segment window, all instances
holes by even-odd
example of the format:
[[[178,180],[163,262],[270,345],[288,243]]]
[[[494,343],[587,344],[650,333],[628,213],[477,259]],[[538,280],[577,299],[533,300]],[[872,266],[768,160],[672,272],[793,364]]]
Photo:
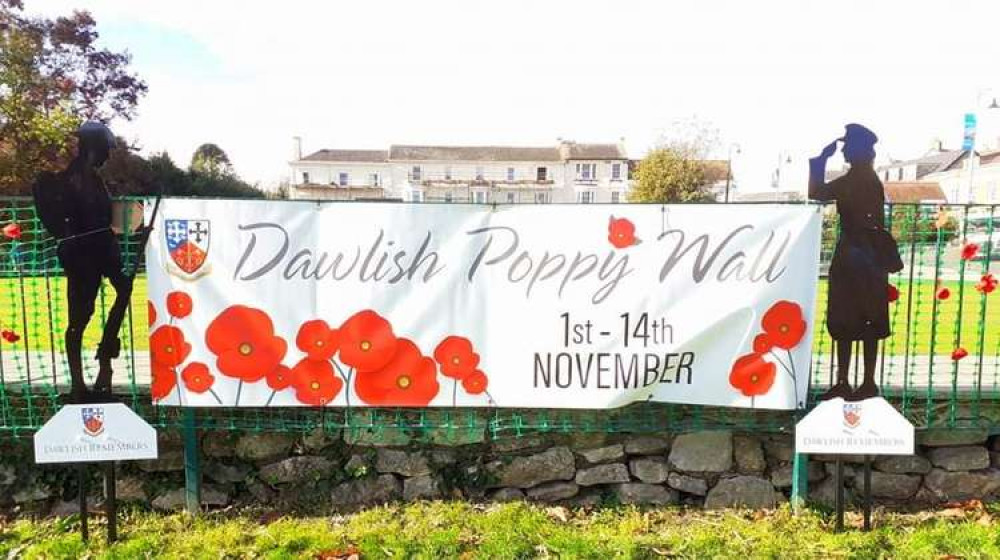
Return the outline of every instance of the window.
[[[549,203],[549,198],[548,193],[544,192],[539,192],[535,194],[535,203]]]
[[[903,168],[901,167],[898,169],[897,180],[902,181],[903,179]]]
[[[485,204],[487,201],[487,193],[484,191],[473,191],[473,201],[478,204]]]
[[[348,186],[349,182],[349,174],[345,172],[341,172],[339,173],[338,184],[341,186]]]
[[[451,166],[446,166],[444,172],[444,179],[447,180],[451,180],[452,178],[452,170]]]
[[[619,203],[620,201],[620,192],[618,191],[612,191],[611,196],[611,202],[614,203]]]
[[[421,181],[421,166],[413,166],[411,171],[411,175],[410,180],[417,182]]]
[[[479,166],[477,166],[475,170],[475,180],[480,181],[484,180],[484,174],[483,167]]]
[[[576,167],[577,180],[592,180],[596,179],[596,163],[577,163]]]
[[[594,195],[593,191],[581,191],[578,196],[578,201],[581,203],[588,204],[594,202]]]
[[[511,182],[515,180],[515,168],[511,167],[507,167],[507,182]]]
[[[453,201],[453,196],[451,192],[446,192],[448,193],[445,193],[444,199],[446,203],[452,203]]]
[[[381,187],[380,176],[378,172],[374,172],[369,174],[369,184],[374,187]]]
[[[423,193],[422,191],[412,191],[411,194],[411,201],[414,202],[423,202],[424,198]]]
[[[537,167],[536,181],[547,181],[547,167]]]
[[[612,164],[611,171],[611,180],[621,180],[621,163],[616,162]]]
[[[309,184],[310,180],[309,173],[307,172],[303,172],[302,175],[302,180],[303,184]]]
[[[515,201],[515,193],[513,192],[508,192],[507,195],[507,203],[514,203]]]

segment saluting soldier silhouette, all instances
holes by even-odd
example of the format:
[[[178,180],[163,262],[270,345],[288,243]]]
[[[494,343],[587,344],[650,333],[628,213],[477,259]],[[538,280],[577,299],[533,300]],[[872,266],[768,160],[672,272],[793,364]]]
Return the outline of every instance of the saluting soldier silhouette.
[[[820,398],[824,400],[839,397],[849,400],[861,400],[877,396],[880,392],[875,379],[879,340],[890,336],[888,305],[888,274],[903,269],[896,242],[885,228],[883,186],[874,169],[876,134],[860,124],[847,124],[843,137],[828,144],[818,156],[810,160],[809,198],[821,201],[835,201],[840,220],[840,230],[829,271],[827,314],[827,328],[837,347],[837,379],[833,386]],[[852,391],[849,379],[849,368],[852,356],[852,344],[861,340],[864,353],[864,378],[862,384]],[[843,142],[842,154],[851,167],[846,174],[828,183],[824,180],[827,161],[836,151],[838,142]]]
[[[67,278],[68,327],[65,333],[65,345],[71,380],[71,402],[83,402],[94,397],[99,401],[111,395],[113,373],[111,360],[119,356],[121,344],[118,335],[131,295],[133,280],[124,270],[118,242],[112,228],[112,199],[97,170],[106,162],[116,141],[109,128],[98,122],[86,122],[77,130],[78,146],[77,154],[65,170],[58,173],[43,173],[34,184],[33,191],[38,216],[47,230],[57,241],[57,255]],[[95,303],[103,278],[107,278],[116,292],[96,354],[100,368],[91,395],[84,378],[81,352],[84,332],[95,310]]]

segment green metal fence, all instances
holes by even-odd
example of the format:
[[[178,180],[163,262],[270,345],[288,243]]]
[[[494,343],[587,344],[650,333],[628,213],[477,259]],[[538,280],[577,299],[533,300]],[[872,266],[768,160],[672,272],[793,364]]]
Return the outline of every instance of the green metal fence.
[[[997,205],[942,206],[937,205],[886,205],[886,218],[898,240],[906,267],[889,279],[899,295],[890,308],[893,335],[883,342],[878,378],[884,395],[919,427],[1000,428],[1000,290],[991,291],[989,279],[1000,256],[1000,214]],[[650,403],[642,403],[611,411],[487,409],[450,410],[254,408],[199,410],[196,415],[199,428],[235,431],[308,431],[319,427],[348,430],[360,440],[383,440],[400,437],[441,442],[534,433],[655,432],[718,428],[773,432],[790,431],[797,415],[789,413]],[[65,326],[65,282],[56,258],[54,241],[43,233],[29,198],[0,198],[0,228],[17,223],[21,235],[0,235],[0,375],[0,437],[29,435],[57,411],[69,382],[62,337]],[[116,391],[128,394],[128,404],[158,428],[181,427],[183,410],[152,405],[145,385],[147,357],[146,281],[141,266],[123,331],[123,353],[116,365]],[[832,382],[835,367],[831,341],[825,330],[826,272],[818,280],[817,319],[810,388],[812,400]],[[110,286],[100,292],[98,311],[85,336],[85,348],[94,349],[113,295]],[[825,271],[837,236],[836,214],[829,208],[824,220],[821,271]],[[136,257],[137,237],[126,234],[120,238],[126,263]],[[96,375],[94,363],[85,359],[86,376]]]

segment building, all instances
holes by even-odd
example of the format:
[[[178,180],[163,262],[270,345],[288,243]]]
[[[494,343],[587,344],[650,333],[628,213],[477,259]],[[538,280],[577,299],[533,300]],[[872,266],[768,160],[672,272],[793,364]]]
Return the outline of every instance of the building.
[[[591,144],[560,140],[558,144],[548,147],[392,145],[388,150],[359,150],[323,149],[302,157],[300,140],[295,138],[293,159],[290,164],[292,174],[290,197],[295,199],[349,200],[364,199],[395,199],[411,201],[471,202],[475,203],[624,202],[628,184],[628,159],[623,144]]]
[[[974,169],[970,174],[969,150],[945,150],[939,145],[923,156],[912,160],[893,162],[887,165],[880,166],[877,170],[884,183],[893,182],[914,186],[924,183],[933,183],[939,186],[948,203],[958,204],[973,203],[980,204],[1000,202],[1000,151],[984,152],[976,152],[972,162]]]

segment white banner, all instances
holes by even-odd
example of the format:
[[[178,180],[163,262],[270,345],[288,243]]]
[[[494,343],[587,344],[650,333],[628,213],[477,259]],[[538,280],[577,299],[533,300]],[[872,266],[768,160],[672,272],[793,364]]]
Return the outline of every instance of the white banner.
[[[820,215],[815,205],[497,205],[180,200],[164,200],[147,251],[151,324],[150,348],[154,399],[168,406],[379,406],[611,408],[644,401],[781,409],[796,408],[807,392],[819,255]]]

